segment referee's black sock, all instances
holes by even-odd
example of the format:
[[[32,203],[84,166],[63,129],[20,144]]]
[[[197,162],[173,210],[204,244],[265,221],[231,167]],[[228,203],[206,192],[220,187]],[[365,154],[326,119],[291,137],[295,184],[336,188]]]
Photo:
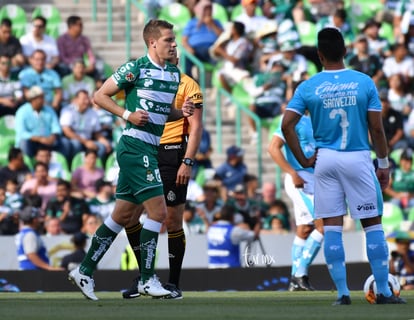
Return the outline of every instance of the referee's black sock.
[[[169,261],[169,280],[168,282],[173,284],[179,287],[179,283],[182,265],[183,260],[185,251],[186,244],[186,240],[184,230],[180,228],[180,230],[168,233],[168,239]]]
[[[125,229],[126,231],[127,237],[135,255],[138,265],[140,271],[141,269],[141,261],[140,257],[141,253],[140,246],[140,236],[142,228],[142,225],[143,224],[139,223],[131,227]]]

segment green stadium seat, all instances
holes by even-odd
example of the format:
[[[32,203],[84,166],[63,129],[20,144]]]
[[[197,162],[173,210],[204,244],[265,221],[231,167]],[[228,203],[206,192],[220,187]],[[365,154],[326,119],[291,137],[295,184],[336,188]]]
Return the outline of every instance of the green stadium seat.
[[[38,16],[43,16],[47,21],[46,30],[46,34],[53,37],[53,38],[57,38],[60,34],[61,27],[62,21],[60,12],[58,8],[51,4],[41,4],[36,7],[32,13],[32,19]]]
[[[26,33],[27,25],[26,11],[20,6],[15,4],[7,4],[0,9],[0,21],[5,18],[9,18],[12,22],[12,33],[15,37],[19,38]]]
[[[175,33],[178,39],[180,38],[183,30],[187,23],[191,18],[191,14],[188,8],[182,4],[178,3],[172,3],[172,4],[162,7],[158,16],[159,19],[165,20],[173,24]]]
[[[401,147],[400,149],[396,149],[391,152],[390,154],[390,158],[395,162],[396,166],[399,166],[401,154],[402,154],[403,150]]]
[[[115,166],[117,162],[116,157],[116,152],[114,151],[107,157],[105,165],[105,172],[107,173],[111,168]]]
[[[6,136],[15,138],[15,116],[13,115],[6,115],[2,117],[0,117],[0,133],[2,138]]]
[[[407,221],[414,222],[414,208],[411,208],[408,212],[407,217]]]
[[[71,172],[73,173],[76,169],[80,167],[84,164],[85,152],[80,152],[76,154],[72,160],[71,167]],[[97,158],[96,165],[99,168],[104,168],[103,165],[102,160],[99,158]]]
[[[64,172],[64,176],[60,177],[60,178],[70,181],[71,177],[71,173],[68,162],[65,156],[59,152],[55,151],[52,151],[51,160],[51,162],[59,163],[62,167]]]
[[[229,20],[229,16],[227,11],[225,7],[224,7],[218,3],[213,3],[213,7],[212,12],[213,18],[218,20],[224,26]]]
[[[317,28],[315,23],[308,21],[305,20],[300,22],[296,24],[297,31],[298,31],[301,44],[305,46],[315,46],[317,41]]]
[[[385,233],[390,233],[392,232],[400,229],[401,224],[404,220],[404,214],[402,209],[398,206],[390,202],[384,202],[384,207],[382,219],[383,228]]]
[[[377,12],[382,9],[383,5],[380,0],[364,0],[362,1],[354,1],[348,8],[348,14],[352,23],[352,28],[355,34],[359,34],[365,23],[369,18],[374,18]]]
[[[393,28],[392,24],[385,22],[383,22],[379,31],[379,36],[385,38],[391,45],[395,43],[394,29]]]
[[[14,145],[15,140],[14,137],[6,136],[2,136],[0,140],[0,167],[4,166],[8,164],[8,155],[10,148],[12,148]]]
[[[317,67],[315,63],[309,60],[307,60],[307,72],[309,76],[311,76],[316,75],[314,74],[318,73],[318,71]]]

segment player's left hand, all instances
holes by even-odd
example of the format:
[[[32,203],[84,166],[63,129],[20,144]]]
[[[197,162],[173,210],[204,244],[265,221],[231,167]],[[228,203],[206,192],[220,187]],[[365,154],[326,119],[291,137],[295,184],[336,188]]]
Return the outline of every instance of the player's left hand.
[[[192,116],[194,112],[194,104],[191,98],[190,97],[186,97],[184,103],[183,102],[182,108],[183,116],[186,117]]]
[[[191,176],[192,168],[193,167],[183,164],[182,163],[177,173],[176,182],[177,185],[187,185],[189,182]]]

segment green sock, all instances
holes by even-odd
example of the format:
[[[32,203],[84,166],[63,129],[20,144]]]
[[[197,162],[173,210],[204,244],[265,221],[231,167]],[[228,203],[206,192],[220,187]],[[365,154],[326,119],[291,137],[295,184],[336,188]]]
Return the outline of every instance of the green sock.
[[[87,253],[80,266],[80,272],[88,276],[92,276],[93,271],[95,270],[97,265],[109,248],[115,238],[116,238],[117,234],[110,229],[103,223],[97,230],[93,236],[91,245]]]
[[[158,232],[150,231],[144,227],[141,231],[140,241],[141,253],[141,265],[140,263],[141,271],[141,281],[144,283],[155,274],[154,270],[156,253],[158,237]]]

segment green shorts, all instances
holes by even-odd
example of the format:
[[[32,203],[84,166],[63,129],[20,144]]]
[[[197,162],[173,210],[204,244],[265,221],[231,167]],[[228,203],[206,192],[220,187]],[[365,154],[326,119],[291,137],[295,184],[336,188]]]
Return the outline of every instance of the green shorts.
[[[116,198],[139,204],[151,198],[164,194],[162,181],[158,167],[157,154],[158,146],[153,146],[131,137],[127,136],[122,136],[117,147],[117,160],[120,168],[116,193]]]

